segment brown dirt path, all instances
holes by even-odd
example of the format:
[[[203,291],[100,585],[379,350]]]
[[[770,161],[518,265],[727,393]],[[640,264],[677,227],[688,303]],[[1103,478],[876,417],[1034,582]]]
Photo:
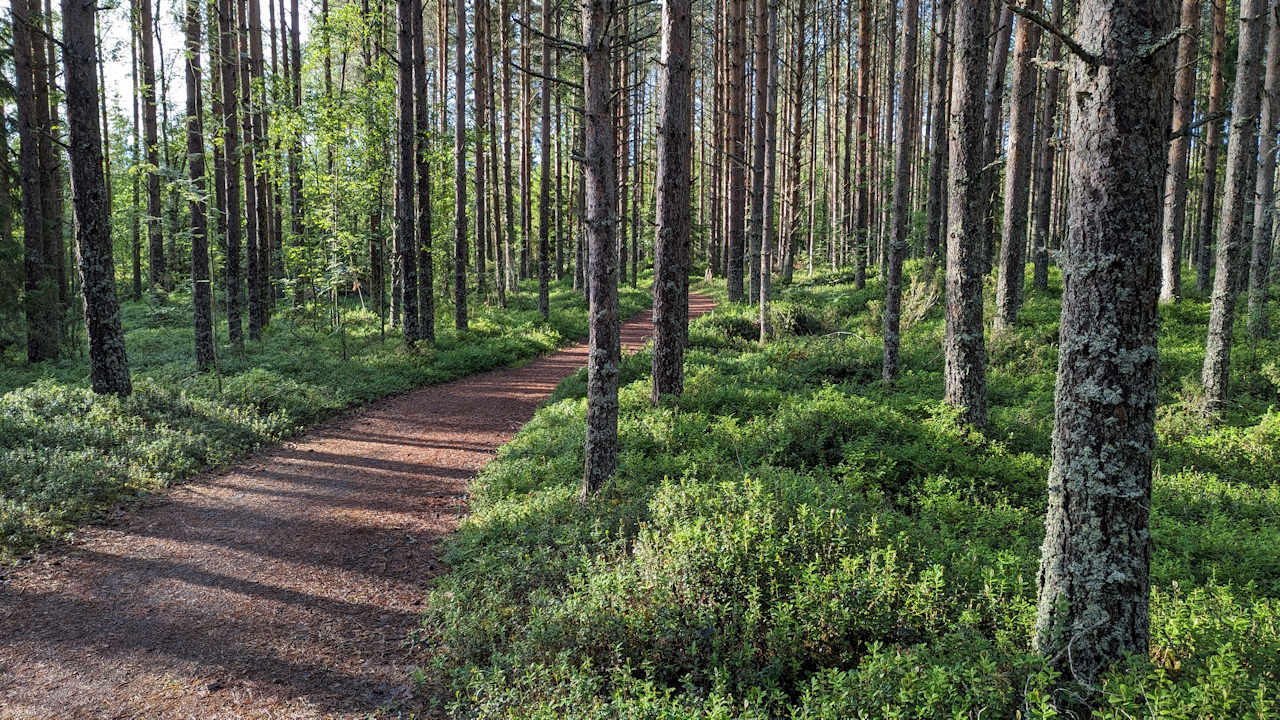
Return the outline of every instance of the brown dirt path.
[[[264,450],[229,469],[202,475],[112,526],[85,530],[82,541],[0,576],[0,718],[364,718],[412,708],[411,657],[402,640],[417,623],[429,579],[438,571],[437,549],[466,513],[468,483],[562,380],[586,362],[586,345],[577,345],[519,367],[484,373],[389,399],[319,427],[282,446]],[[647,310],[623,326],[623,346],[634,350],[646,340],[653,328]],[[705,313],[715,305],[709,298],[693,295],[690,315]]]

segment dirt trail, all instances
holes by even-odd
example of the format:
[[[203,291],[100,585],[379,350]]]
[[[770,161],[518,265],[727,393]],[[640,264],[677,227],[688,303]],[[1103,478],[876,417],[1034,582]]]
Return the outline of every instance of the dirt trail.
[[[466,512],[468,483],[565,377],[586,363],[587,347],[579,344],[518,368],[488,372],[391,398],[319,427],[282,446],[263,450],[231,468],[199,476],[112,526],[85,530],[82,540],[22,568],[0,575],[0,718],[364,718],[412,705],[406,634],[417,622],[428,581],[439,569],[436,552]],[[634,350],[646,340],[653,326],[647,310],[623,326],[623,346]],[[691,316],[705,313],[715,305],[708,297],[690,296]]]

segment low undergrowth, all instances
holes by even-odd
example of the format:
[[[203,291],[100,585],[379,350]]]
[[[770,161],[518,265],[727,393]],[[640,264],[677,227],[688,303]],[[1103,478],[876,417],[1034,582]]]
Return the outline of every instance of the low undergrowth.
[[[922,290],[903,344],[903,378],[892,388],[880,381],[879,283],[858,292],[840,275],[784,287],[775,308],[780,335],[761,347],[753,309],[724,305],[692,324],[685,394],[650,407],[647,351],[626,359],[622,372],[620,466],[615,479],[588,504],[579,504],[585,402],[582,375],[572,378],[485,470],[473,491],[473,515],[448,545],[449,572],[437,581],[416,639],[424,651],[418,681],[453,716],[488,718],[1052,718],[1045,693],[1052,677],[1030,648],[1049,459],[1059,302],[1057,291],[1030,292],[1019,329],[989,340],[991,426],[984,435],[970,431],[942,403],[942,309]],[[1204,303],[1193,299],[1165,311],[1161,436],[1153,508],[1152,651],[1109,673],[1098,718],[1265,718],[1280,713],[1280,424],[1276,371],[1237,347],[1236,401],[1224,424],[1208,423],[1194,406],[1194,380],[1203,351]],[[1275,341],[1256,347],[1257,357],[1277,358]]]
[[[553,285],[551,322],[542,322],[532,285],[512,297],[508,308],[473,302],[468,332],[453,331],[452,306],[441,305],[437,319],[438,344],[414,349],[404,345],[398,331],[381,331],[378,317],[358,303],[347,307],[341,332],[330,329],[324,314],[282,309],[259,342],[249,342],[241,355],[229,352],[223,322],[220,328],[219,373],[196,373],[193,362],[190,296],[126,303],[122,311],[136,392],[129,398],[97,397],[87,387],[87,359],[78,356],[28,367],[11,358],[0,366],[0,559],[14,560],[96,518],[116,504],[165,486],[203,469],[235,460],[257,447],[277,441],[342,410],[426,384],[437,383],[482,370],[519,363],[587,334],[586,302],[565,283]],[[624,288],[621,294],[624,318],[648,305],[648,293]]]

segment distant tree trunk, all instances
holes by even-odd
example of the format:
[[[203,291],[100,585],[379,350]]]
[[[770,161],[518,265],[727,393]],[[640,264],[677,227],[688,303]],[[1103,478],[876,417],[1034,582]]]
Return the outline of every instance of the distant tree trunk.
[[[1038,612],[1033,646],[1060,675],[1054,702],[1067,717],[1087,717],[1103,672],[1130,652],[1144,658],[1148,652],[1151,538],[1149,523],[1158,365],[1159,217],[1171,105],[1172,49],[1149,53],[1151,39],[1165,36],[1171,28],[1175,4],[1171,1],[1081,0],[1075,39],[1101,63],[1093,65],[1077,57],[1071,61],[1070,187],[1068,231],[1063,249],[1064,286],[1048,512],[1040,562]]]
[[[418,260],[418,295],[419,337],[429,343],[434,343],[436,338],[435,325],[434,265],[432,250],[433,238],[433,214],[431,188],[431,107],[427,74],[428,63],[426,59],[422,0],[412,0],[413,66],[413,77],[416,90],[414,111],[416,116],[416,185],[417,207],[416,221]]]
[[[243,111],[240,116],[242,129],[241,165],[244,187],[245,248],[248,301],[248,333],[250,341],[260,340],[264,317],[262,298],[259,235],[258,190],[256,156],[258,140],[254,120],[256,108],[252,93],[252,57],[250,47],[252,33],[250,29],[249,6],[247,0],[236,0],[239,25],[239,45],[237,53],[236,76],[239,80],[240,100]]]
[[[484,301],[486,293],[486,236],[488,229],[486,178],[486,162],[484,150],[484,130],[487,126],[486,105],[488,96],[487,87],[489,73],[486,65],[489,60],[489,17],[488,3],[475,3],[474,14],[475,39],[474,100],[475,126],[477,130],[475,148],[475,256],[476,288],[479,301]]]
[[[456,4],[455,18],[457,39],[454,71],[455,76],[454,169],[455,175],[454,252],[455,327],[459,330],[466,330],[468,326],[466,287],[467,245],[466,143],[465,122],[466,17],[465,2],[458,0]]]
[[[552,87],[548,78],[552,77],[555,71],[551,66],[551,59],[552,11],[549,3],[543,3],[541,20],[543,37],[541,66],[544,77],[541,84],[541,152],[539,218],[539,251],[538,256],[539,310],[544,320],[549,320],[549,241],[551,214],[550,174],[552,137],[550,120]]]
[[[619,366],[620,362],[617,269],[618,256],[614,246],[616,221],[613,215],[617,190],[615,167],[616,146],[615,119],[613,115],[610,60],[611,40],[608,29],[613,11],[613,0],[584,0],[582,7],[584,58],[583,86],[584,104],[584,162],[586,221],[589,252],[589,343],[585,461],[581,500],[586,501],[611,478],[617,466],[618,444],[617,430]]]
[[[417,250],[414,224],[416,191],[415,174],[417,163],[415,152],[414,55],[413,33],[415,0],[397,0],[397,52],[402,61],[397,64],[397,107],[395,214],[398,255],[396,259],[402,280],[402,296],[400,304],[404,337],[407,342],[412,343],[422,339],[419,322],[417,270]]]
[[[1162,302],[1176,301],[1181,296],[1181,258],[1186,209],[1188,164],[1190,140],[1186,130],[1192,121],[1195,101],[1195,83],[1198,54],[1198,29],[1200,18],[1200,0],[1182,0],[1180,24],[1190,30],[1179,39],[1176,67],[1172,132],[1179,134],[1171,142],[1168,151],[1168,171],[1165,179],[1161,253],[1162,280],[1160,298]]]
[[[44,204],[45,192],[41,153],[42,140],[50,134],[47,95],[42,102],[39,88],[47,85],[43,39],[39,26],[40,0],[16,0],[13,9],[15,84],[20,143],[19,154],[19,179],[21,191],[24,246],[24,307],[27,324],[28,362],[39,362],[56,357],[58,348],[58,291],[54,271],[55,258],[51,258]]]
[[[294,131],[291,135],[291,143],[288,162],[290,205],[290,231],[294,244],[305,244],[305,210],[300,170],[302,151],[301,133]],[[290,63],[292,102],[293,111],[300,114],[302,109],[301,94],[302,90],[301,73],[300,25],[299,0],[290,0]],[[300,296],[302,285],[301,281],[296,279],[295,299]]]
[[[59,116],[59,104],[56,97],[58,72],[57,49],[51,0],[44,0],[45,33],[48,39],[44,44],[46,52],[45,75],[47,83],[37,83],[38,94],[43,93],[47,102],[50,132],[47,137],[42,137],[41,156],[44,189],[42,195],[45,215],[46,253],[52,264],[52,271],[57,294],[52,307],[59,339],[64,332],[70,298],[67,270],[67,257],[64,233],[64,189],[66,181],[61,165],[62,148],[65,144],[63,137],[63,123]]]
[[[532,77],[527,73],[521,73],[521,167],[520,171],[521,193],[521,246],[519,280],[530,278],[532,220],[531,195],[532,169],[531,95]],[[520,66],[526,69],[530,67],[531,57],[530,25],[532,16],[529,0],[521,0],[521,9],[520,16],[525,24],[520,31]]]
[[[1223,66],[1225,55],[1226,0],[1210,0],[1212,6],[1213,36],[1209,77],[1209,90],[1208,105],[1205,116],[1212,119],[1205,129],[1203,140],[1205,148],[1205,157],[1202,169],[1203,187],[1196,262],[1197,268],[1197,291],[1203,293],[1209,291],[1211,278],[1211,266],[1214,243],[1215,202],[1217,198],[1217,180],[1223,121],[1220,117],[1225,89]]]
[[[690,206],[687,194],[691,182],[688,171],[692,152],[689,102],[692,79],[691,49],[692,43],[691,0],[665,0],[662,15],[658,97],[656,213],[654,288],[654,334],[652,403],[657,404],[661,395],[680,395],[683,390],[683,360],[688,330],[688,273],[690,257]]]
[[[746,117],[746,0],[727,0],[729,7],[726,30],[729,37],[728,54],[726,160],[728,169],[727,246],[727,294],[729,302],[742,302],[744,298],[743,278],[744,224],[746,213],[746,180],[745,173],[746,151],[745,135]]]
[[[872,112],[871,101],[873,79],[871,43],[872,27],[871,0],[860,0],[860,9],[858,43],[858,104],[856,145],[858,170],[854,233],[855,269],[855,288],[865,287],[868,246],[870,235],[871,207],[870,169],[871,161],[871,138],[869,134],[870,117]]]
[[[1033,157],[1033,126],[1036,103],[1037,69],[1032,61],[1038,54],[1041,29],[1026,20],[1017,25],[1010,97],[1010,136],[1006,167],[1002,240],[999,259],[994,325],[998,328],[1014,327],[1022,303],[1025,274],[1028,205]],[[1030,0],[1027,6],[1032,11],[1040,11],[1040,0]]]
[[[224,115],[222,119],[224,165],[226,169],[226,213],[225,264],[227,319],[231,344],[237,351],[243,348],[243,328],[241,315],[244,299],[244,281],[241,272],[241,230],[240,145],[237,88],[237,50],[234,5],[233,0],[221,0],[219,54],[222,65],[220,72],[221,92]]]
[[[139,102],[141,97],[140,76],[138,69],[138,33],[136,28],[138,12],[136,0],[131,0],[130,15],[131,90],[133,142],[131,164],[131,183],[130,226],[132,270],[132,297],[136,300],[141,298],[143,286],[141,268],[141,240],[139,211],[140,205],[140,178],[137,169],[141,163],[140,151],[142,146]],[[220,104],[215,101],[214,109],[220,108]],[[215,90],[214,95],[216,100],[217,94]]]
[[[795,45],[792,61],[789,140],[790,146],[786,160],[788,164],[788,215],[786,219],[786,229],[787,237],[781,264],[781,282],[788,285],[792,282],[797,248],[801,241],[799,214],[801,206],[801,188],[802,120],[803,116],[807,42],[809,30],[806,26],[808,19],[806,0],[797,0],[793,33]],[[810,174],[815,170],[811,165]]]
[[[201,44],[200,0],[186,0],[185,30],[186,34],[185,70],[186,86],[186,136],[189,177],[192,189],[190,203],[191,241],[191,264],[194,328],[194,350],[197,367],[201,370],[212,368],[215,362],[212,311],[212,291],[210,275],[204,178],[205,172],[205,152],[200,98],[201,76],[200,54]]]
[[[761,250],[758,272],[760,279],[759,308],[760,342],[765,343],[773,334],[770,317],[771,278],[776,204],[774,200],[776,171],[778,70],[777,2],[770,2],[767,20],[767,32],[768,44],[765,71],[769,77],[765,111],[766,123],[766,138],[763,163],[766,173],[762,202],[765,210],[761,239]]]
[[[927,267],[931,270],[936,262],[942,258],[943,217],[945,200],[946,161],[948,150],[947,98],[950,85],[950,75],[947,71],[950,52],[949,29],[953,14],[951,0],[938,0],[936,26],[934,30],[934,45],[933,85],[930,90],[929,152],[926,209],[925,250]]]
[[[631,112],[631,76],[632,68],[630,47],[623,45],[616,67],[618,94],[618,102],[615,107],[617,150],[617,170],[619,191],[616,196],[617,207],[616,212],[617,221],[618,283],[620,287],[628,281],[628,223],[630,198],[631,140],[630,126]],[[630,27],[631,5],[624,4],[620,7],[621,15],[621,36],[629,39],[631,31]]]
[[[1239,45],[1221,218],[1218,235],[1216,267],[1202,380],[1205,390],[1206,411],[1218,413],[1226,406],[1230,358],[1237,291],[1242,266],[1239,249],[1247,194],[1249,190],[1249,166],[1256,162],[1258,127],[1259,96],[1268,4],[1267,0],[1243,0],[1240,16]]]
[[[998,172],[992,165],[1001,151],[1001,126],[1005,81],[1013,23],[1012,5],[1004,3],[1000,8],[998,24],[994,31],[986,89],[986,103],[984,108],[983,137],[984,154],[983,159],[982,192],[983,212],[988,224],[988,230],[984,237],[986,244],[983,249],[983,274],[990,273],[992,266],[996,228],[995,220],[996,196]],[[1023,18],[1018,24],[1027,22]]]
[[[142,80],[143,129],[146,159],[149,166],[146,176],[148,203],[149,282],[154,287],[169,290],[169,285],[165,263],[160,178],[158,169],[160,165],[156,110],[156,84],[152,9],[151,0],[139,0],[138,26]]]
[[[910,219],[908,199],[910,165],[913,154],[913,136],[910,119],[916,115],[915,94],[911,91],[916,81],[916,65],[918,10],[917,0],[905,0],[900,67],[902,89],[900,111],[903,120],[896,127],[891,230],[889,241],[889,260],[886,272],[886,298],[884,306],[883,356],[882,377],[888,383],[896,382],[899,372],[899,360],[902,284],[902,267],[906,253],[906,234]]]
[[[504,281],[508,291],[514,291],[515,287],[514,279],[518,272],[511,255],[513,248],[516,244],[516,221],[514,213],[515,203],[512,176],[512,116],[511,47],[512,41],[510,0],[502,0],[502,36],[501,40],[502,76],[503,151],[504,155],[503,169],[505,200],[505,236],[504,249],[507,271]]]
[[[1277,148],[1277,123],[1280,118],[1280,6],[1268,8],[1268,27],[1267,58],[1264,99],[1260,129],[1261,142],[1259,167],[1257,172],[1249,286],[1249,314],[1251,336],[1256,339],[1270,335],[1267,301],[1270,268],[1275,190],[1274,180]]]
[[[488,107],[488,123],[487,130],[490,186],[491,190],[489,212],[492,240],[491,251],[494,262],[494,283],[500,307],[507,308],[507,291],[506,282],[509,258],[506,249],[502,202],[503,194],[499,186],[501,175],[498,139],[497,71],[491,59],[486,64],[486,96]],[[492,48],[492,35],[493,31],[491,26],[489,43]],[[493,23],[492,16],[489,23]]]
[[[748,302],[759,304],[761,250],[764,231],[764,198],[767,122],[766,111],[768,87],[769,38],[767,32],[770,0],[755,0],[754,25],[755,32],[753,69],[755,98],[753,102],[754,118],[751,161],[752,180],[748,262]]]
[[[112,255],[110,209],[107,205],[103,168],[103,153],[98,125],[98,104],[99,92],[96,70],[94,34],[96,6],[95,0],[63,0],[62,9],[66,96],[69,123],[74,215],[86,324],[88,330],[91,383],[94,393],[127,396],[132,391],[115,283],[115,267]]]
[[[1061,41],[1055,35],[1051,40],[1048,58],[1050,66],[1045,75],[1037,142],[1035,180],[1035,196],[1032,210],[1034,218],[1033,239],[1034,256],[1033,287],[1046,290],[1048,283],[1049,244],[1051,232],[1051,212],[1053,197],[1055,151],[1054,142],[1059,82],[1059,71],[1056,66],[1061,57]],[[1053,24],[1061,28],[1064,0],[1054,0]]]
[[[960,411],[962,420],[976,426],[984,426],[986,421],[985,356],[982,289],[989,225],[986,210],[984,172],[986,151],[983,139],[983,114],[988,54],[986,41],[989,25],[986,2],[962,2],[955,7],[954,48],[950,139],[949,217],[946,278],[945,397],[947,403]]]
[[[711,195],[709,211],[709,250],[707,260],[713,277],[721,277],[722,262],[721,253],[724,242],[722,221],[723,213],[722,207],[725,139],[725,75],[723,71],[725,55],[724,4],[734,0],[714,0],[714,53],[712,74],[713,92],[712,108],[713,124],[712,134]]]

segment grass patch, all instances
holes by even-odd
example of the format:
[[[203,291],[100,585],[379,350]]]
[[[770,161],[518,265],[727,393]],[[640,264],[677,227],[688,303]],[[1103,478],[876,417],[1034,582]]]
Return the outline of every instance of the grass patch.
[[[436,582],[417,638],[424,650],[419,680],[447,712],[467,718],[1048,718],[1049,671],[1030,650],[1050,448],[1060,287],[1030,294],[1018,329],[989,340],[991,427],[984,435],[967,430],[942,403],[942,308],[922,293],[914,324],[903,335],[902,380],[890,388],[880,381],[879,281],[855,291],[847,277],[828,275],[781,289],[776,312],[802,317],[762,347],[753,308],[723,306],[692,324],[683,397],[652,408],[645,351],[623,362],[619,473],[591,504],[578,504],[585,409],[582,378],[573,377],[486,469],[473,490],[473,514],[446,547],[451,571]],[[1273,717],[1280,704],[1280,420],[1275,372],[1237,346],[1233,406],[1222,426],[1208,425],[1194,408],[1194,382],[1203,354],[1203,299],[1164,309],[1160,443],[1153,501],[1152,653],[1108,674],[1100,717]],[[1280,346],[1268,340],[1251,351],[1274,359]]]

